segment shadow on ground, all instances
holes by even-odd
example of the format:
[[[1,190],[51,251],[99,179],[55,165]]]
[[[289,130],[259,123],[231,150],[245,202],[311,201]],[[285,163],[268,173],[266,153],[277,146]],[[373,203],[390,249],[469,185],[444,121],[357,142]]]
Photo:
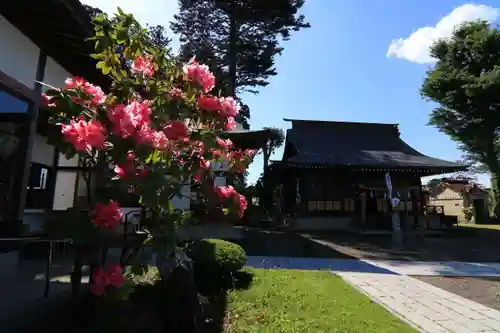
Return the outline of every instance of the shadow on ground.
[[[243,238],[238,240],[230,240],[242,246],[248,256],[264,256],[287,257],[331,258],[340,259],[355,259],[350,255],[337,250],[329,244],[323,244],[314,240],[307,235],[290,231],[283,231],[259,229],[245,229]]]
[[[390,236],[339,235],[334,232],[320,233],[304,233],[303,236],[343,254],[349,257],[371,260],[408,260],[431,261],[453,261],[476,262],[500,262],[500,251],[498,251],[498,242],[500,238],[500,230],[491,230],[457,227],[447,230],[442,236],[423,236],[416,234],[405,234],[402,248],[394,247]]]

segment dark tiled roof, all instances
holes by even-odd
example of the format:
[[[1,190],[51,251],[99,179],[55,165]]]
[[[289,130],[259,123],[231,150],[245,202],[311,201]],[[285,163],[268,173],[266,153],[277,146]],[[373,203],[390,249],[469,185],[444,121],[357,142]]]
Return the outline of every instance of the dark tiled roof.
[[[426,156],[412,148],[400,138],[398,125],[394,124],[312,121],[284,119],[292,122],[292,129],[287,130],[286,142],[296,154],[291,154],[287,162],[301,164],[314,164],[348,166],[383,167],[394,168],[420,168],[424,169],[431,168],[454,171],[466,168],[466,166],[443,160]]]
[[[270,130],[266,129],[256,130],[247,130],[240,127],[236,127],[231,131],[227,132],[227,136],[232,140],[236,147],[244,149],[260,149],[264,147],[270,136]]]

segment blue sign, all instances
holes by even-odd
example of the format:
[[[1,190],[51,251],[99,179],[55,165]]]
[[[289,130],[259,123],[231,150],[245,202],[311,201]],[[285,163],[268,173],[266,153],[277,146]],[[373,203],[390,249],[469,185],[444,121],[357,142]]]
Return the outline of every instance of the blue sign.
[[[0,91],[0,114],[9,113],[13,114],[26,113],[28,112],[28,103],[4,91]]]

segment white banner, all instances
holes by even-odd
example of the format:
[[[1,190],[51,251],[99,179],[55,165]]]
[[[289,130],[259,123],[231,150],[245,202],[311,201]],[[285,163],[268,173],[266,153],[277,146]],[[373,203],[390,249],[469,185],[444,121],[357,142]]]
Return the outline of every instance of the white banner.
[[[385,180],[387,188],[389,193],[389,196],[391,199],[392,195],[392,185],[391,178],[389,173],[388,171],[385,175]]]

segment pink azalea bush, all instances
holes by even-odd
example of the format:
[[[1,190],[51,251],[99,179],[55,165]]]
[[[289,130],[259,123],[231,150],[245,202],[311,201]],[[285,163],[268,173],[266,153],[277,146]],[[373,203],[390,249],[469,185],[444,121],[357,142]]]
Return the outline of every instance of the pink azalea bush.
[[[145,231],[161,255],[171,255],[175,249],[174,236],[178,215],[172,211],[171,201],[180,191],[183,186],[210,183],[211,179],[210,166],[213,161],[225,161],[234,172],[244,172],[256,151],[236,149],[224,133],[234,127],[234,119],[240,111],[239,103],[232,97],[218,97],[210,94],[215,85],[215,78],[207,66],[199,63],[194,58],[185,64],[179,64],[164,50],[141,44],[141,38],[144,31],[137,28],[138,34],[123,36],[112,31],[140,25],[128,15],[119,14],[109,27],[99,21],[95,22],[96,35],[93,39],[96,44],[96,53],[91,56],[99,61],[97,65],[109,79],[110,85],[104,89],[79,77],[67,79],[63,88],[48,90],[43,96],[51,112],[50,121],[59,128],[52,139],[57,143],[58,148],[70,157],[76,154],[90,158],[107,181],[121,183],[140,196],[142,205],[154,213],[155,219]],[[212,205],[242,218],[247,205],[246,198],[230,186],[225,186],[201,186],[201,195],[205,195]],[[123,222],[123,215],[117,202],[109,199],[93,202],[88,219],[94,226],[96,234],[114,230]],[[124,282],[121,266],[114,265],[106,268],[98,267],[92,272],[91,291],[98,295],[103,295],[109,286],[120,287]]]

